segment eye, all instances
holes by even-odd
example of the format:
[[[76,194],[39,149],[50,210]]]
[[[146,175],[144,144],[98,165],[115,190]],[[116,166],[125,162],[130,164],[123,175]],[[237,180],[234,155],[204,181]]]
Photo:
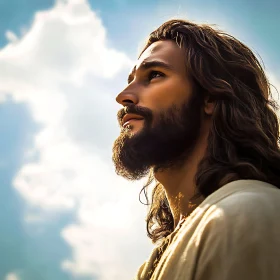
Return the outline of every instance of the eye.
[[[150,81],[155,78],[163,77],[165,75],[163,73],[159,71],[154,71],[154,70],[150,72],[148,76],[149,81]]]

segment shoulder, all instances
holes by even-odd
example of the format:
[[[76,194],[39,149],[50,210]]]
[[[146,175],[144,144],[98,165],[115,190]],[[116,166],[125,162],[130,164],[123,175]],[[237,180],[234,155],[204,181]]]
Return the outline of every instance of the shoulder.
[[[225,279],[229,280],[240,279],[244,280],[249,279],[263,280],[270,279],[279,279],[280,268],[279,264],[280,254],[280,226],[279,222],[280,214],[280,192],[277,188],[264,186],[259,185],[257,186],[244,186],[226,196],[221,196],[219,200],[209,206],[199,223],[194,236],[197,265],[198,269],[195,279],[204,280]]]
[[[260,181],[250,180],[250,183],[244,184],[244,180],[240,180],[239,184],[237,189],[228,195],[219,200],[215,205],[223,213],[225,217],[230,217],[235,216],[247,218],[252,218],[256,216],[260,219],[261,217],[269,215],[275,216],[280,210],[280,190],[274,186]]]
[[[250,232],[250,238],[254,235],[263,239],[264,235],[271,234],[267,231],[268,227],[272,230],[277,228],[280,235],[280,228],[279,224],[280,216],[280,190],[273,186],[263,182],[250,180],[250,184],[242,184],[241,180],[235,191],[229,193],[210,205],[210,207],[205,212],[200,224],[204,229],[211,232],[211,234],[220,236],[227,235],[227,238],[234,239],[240,236],[244,237],[252,229],[256,232]]]

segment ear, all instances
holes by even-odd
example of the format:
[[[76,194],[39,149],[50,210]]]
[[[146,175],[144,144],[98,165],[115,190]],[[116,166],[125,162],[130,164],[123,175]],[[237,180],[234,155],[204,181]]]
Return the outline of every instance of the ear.
[[[213,113],[215,106],[216,103],[215,102],[213,97],[209,95],[207,95],[204,100],[204,110],[205,114],[211,116]]]

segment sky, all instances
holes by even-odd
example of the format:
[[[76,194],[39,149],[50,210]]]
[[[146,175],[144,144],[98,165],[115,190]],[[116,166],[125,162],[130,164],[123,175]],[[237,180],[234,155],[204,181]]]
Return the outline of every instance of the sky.
[[[0,0],[0,200],[1,204],[0,219],[0,280],[94,280],[131,279],[138,268],[149,255],[153,245],[146,235],[145,222],[146,207],[138,201],[138,195],[145,180],[138,182],[128,182],[115,174],[111,158],[112,143],[119,133],[116,114],[120,107],[114,99],[126,84],[127,75],[149,33],[166,20],[177,17],[213,24],[242,40],[262,58],[267,73],[272,84],[280,90],[279,15],[280,1],[240,0],[235,1],[207,0],[132,1],[124,0],[101,1],[83,0]]]

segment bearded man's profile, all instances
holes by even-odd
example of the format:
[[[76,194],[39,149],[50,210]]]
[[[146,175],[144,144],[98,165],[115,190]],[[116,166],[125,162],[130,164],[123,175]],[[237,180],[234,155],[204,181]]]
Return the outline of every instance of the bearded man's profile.
[[[122,107],[117,116],[121,129],[119,137],[115,140],[113,148],[113,160],[117,174],[129,180],[137,180],[149,175],[144,190],[154,181],[147,217],[147,233],[155,246],[149,258],[139,269],[134,280],[280,280],[280,157],[279,122],[276,114],[277,106],[272,97],[271,88],[266,75],[259,61],[248,47],[232,36],[207,25],[201,25],[183,20],[171,20],[166,22],[150,34],[147,42],[140,54],[136,64],[129,75],[127,87],[117,95],[116,100]]]

